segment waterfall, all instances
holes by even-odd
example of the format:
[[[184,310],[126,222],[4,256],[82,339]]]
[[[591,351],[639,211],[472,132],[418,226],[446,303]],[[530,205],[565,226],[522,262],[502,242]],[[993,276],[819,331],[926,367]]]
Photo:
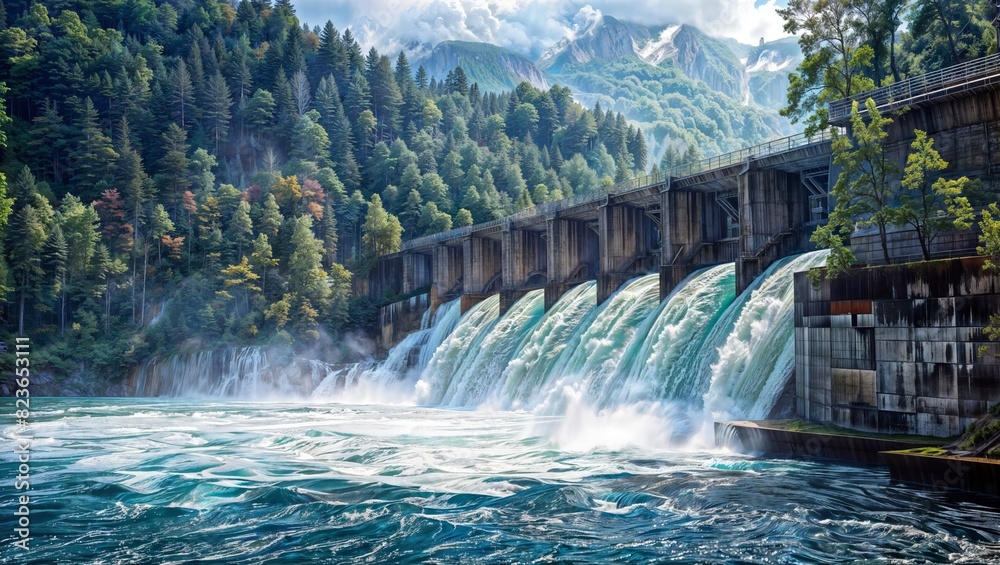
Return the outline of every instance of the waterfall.
[[[549,376],[557,373],[558,361],[565,350],[578,342],[577,332],[585,320],[591,319],[596,305],[596,282],[586,282],[568,291],[535,326],[518,347],[501,378],[501,384],[489,402],[505,409],[523,409],[528,407],[533,394]]]
[[[669,420],[670,435],[688,435],[701,423],[715,419],[760,419],[768,417],[789,381],[794,361],[793,322],[793,273],[824,265],[827,252],[816,252],[779,260],[737,297],[735,293],[735,268],[732,263],[704,269],[686,278],[666,300],[660,301],[658,275],[641,276],[629,281],[603,303],[597,306],[595,282],[576,285],[545,313],[543,291],[530,291],[500,317],[498,295],[491,296],[461,314],[458,300],[439,306],[433,316],[425,314],[420,327],[389,352],[385,361],[333,366],[314,361],[279,362],[260,348],[194,353],[148,364],[138,373],[137,394],[156,395],[198,394],[246,396],[297,391],[323,401],[417,403],[422,405],[531,411],[539,414],[562,415],[605,413],[644,422]]]
[[[702,359],[710,349],[709,334],[712,329],[719,326],[735,296],[735,269],[733,264],[726,264],[695,273],[681,284],[653,316],[653,324],[645,338],[638,343],[639,351],[629,359],[630,363],[619,365],[616,377],[600,395],[602,406],[607,407],[641,401],[654,401],[665,398],[689,401],[699,400],[709,379],[698,370]]]
[[[345,366],[330,373],[327,377],[312,393],[313,398],[336,397],[353,386],[360,386],[364,388],[364,394],[354,396],[355,401],[382,397],[389,391],[399,389],[401,385],[417,377],[429,356],[455,328],[460,318],[460,300],[453,300],[438,307],[432,321],[429,308],[423,315],[420,330],[409,335],[395,347],[390,350],[386,359],[379,363],[368,362]]]
[[[252,399],[294,397],[312,390],[324,380],[332,370],[332,366],[319,361],[291,357],[286,353],[274,352],[262,347],[241,347],[179,353],[163,359],[153,359],[140,366],[136,375],[134,390],[135,396],[221,396]]]
[[[409,335],[380,363],[366,362],[344,365],[331,364],[319,360],[295,357],[286,351],[257,346],[203,350],[175,354],[165,358],[154,358],[140,366],[135,376],[134,396],[192,396],[229,397],[253,399],[313,396],[319,398],[332,395],[336,391],[361,383],[393,386],[408,374],[417,376],[429,357],[452,331],[460,318],[459,300],[440,305],[432,320],[429,309],[423,316],[420,330]]]
[[[825,265],[828,251],[821,251],[783,259],[773,264],[737,301],[738,317],[722,343],[716,346],[718,352],[717,361],[711,365],[711,384],[705,396],[705,404],[713,417],[728,419],[735,418],[762,419],[768,416],[794,367],[794,293],[793,274]]]

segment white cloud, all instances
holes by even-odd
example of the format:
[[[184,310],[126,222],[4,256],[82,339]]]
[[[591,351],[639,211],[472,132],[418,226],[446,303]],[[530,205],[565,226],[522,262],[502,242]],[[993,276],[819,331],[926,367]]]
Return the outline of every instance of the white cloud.
[[[389,0],[299,0],[294,3],[300,18],[314,26],[330,19],[341,29],[365,16],[388,30],[375,46],[393,51],[403,47],[412,49],[418,44],[434,44],[447,39],[487,42],[513,49],[534,57],[563,37],[571,37],[584,32],[602,13],[622,20],[651,25],[665,25],[671,23],[689,23],[714,36],[731,37],[754,45],[761,37],[771,40],[784,36],[781,19],[774,10],[785,2],[780,0],[673,0],[668,4],[661,0]]]

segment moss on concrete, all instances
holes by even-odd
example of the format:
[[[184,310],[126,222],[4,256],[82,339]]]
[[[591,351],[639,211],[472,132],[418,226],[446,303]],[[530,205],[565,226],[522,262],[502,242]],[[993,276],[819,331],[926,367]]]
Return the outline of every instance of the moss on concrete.
[[[790,420],[772,420],[754,422],[761,427],[766,427],[788,431],[858,437],[906,442],[934,446],[943,446],[953,439],[903,434],[882,434],[871,432],[864,432],[827,424],[820,424],[798,419]]]

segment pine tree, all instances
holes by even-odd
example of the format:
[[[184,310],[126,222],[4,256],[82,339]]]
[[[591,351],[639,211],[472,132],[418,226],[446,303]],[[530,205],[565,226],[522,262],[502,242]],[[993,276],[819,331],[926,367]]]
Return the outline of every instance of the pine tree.
[[[260,221],[259,231],[273,239],[277,238],[279,229],[284,220],[276,200],[273,194],[269,194],[265,202]]]
[[[337,222],[332,203],[328,200],[326,204],[322,218],[322,231],[324,251],[324,267],[329,271],[336,262],[337,258],[339,241],[337,230]]]
[[[423,199],[418,191],[414,189],[409,192],[399,217],[403,231],[407,238],[411,239],[419,234],[419,225],[422,206],[423,208]]]
[[[270,270],[278,266],[279,261],[273,257],[273,252],[267,234],[260,233],[254,243],[253,250],[250,257],[250,261],[256,272],[260,275],[261,281],[261,291],[266,294],[267,289],[266,285],[267,275]]]
[[[42,249],[47,239],[45,228],[36,208],[30,204],[21,208],[13,217],[8,229],[8,261],[14,281],[14,287],[18,302],[18,335],[24,335],[27,302],[35,297],[39,290],[38,285],[45,273],[42,267]]]
[[[355,72],[348,87],[344,105],[347,116],[352,122],[356,122],[360,114],[364,111],[369,109],[371,98],[370,90],[368,82],[364,75],[359,71]]]
[[[56,103],[50,99],[46,99],[42,113],[34,118],[31,138],[28,141],[29,152],[32,158],[32,164],[37,171],[47,169],[51,172],[49,178],[57,184],[61,184],[63,180],[62,174],[63,166],[63,151],[67,144],[68,133],[62,118],[58,113]]]
[[[648,151],[646,141],[640,129],[636,128],[630,139],[628,146],[628,150],[633,159],[634,167],[637,172],[642,173],[646,172],[648,157]]]
[[[326,274],[322,266],[322,259],[324,251],[322,242],[315,238],[312,229],[312,218],[304,215],[294,220],[293,231],[290,242],[292,251],[288,259],[288,287],[290,292],[314,304],[321,304],[326,298],[329,292],[326,282]]]
[[[230,109],[232,104],[230,97],[230,91],[222,74],[217,72],[210,78],[207,86],[204,115],[208,128],[212,132],[215,150],[215,154],[218,155],[222,144],[228,134],[231,117]]]
[[[346,84],[348,63],[346,50],[338,32],[331,21],[327,21],[320,35],[320,44],[317,56],[323,74],[330,74],[338,84]]]
[[[416,74],[415,81],[418,88],[422,91],[427,90],[428,86],[428,74],[425,68],[421,65],[420,65]]]
[[[171,76],[170,100],[173,111],[173,115],[179,120],[179,124],[182,129],[187,129],[187,120],[190,116],[192,107],[195,101],[195,91],[190,73],[184,60],[179,59]]]
[[[89,96],[85,101],[76,125],[79,134],[71,158],[73,165],[72,183],[81,188],[78,192],[93,198],[109,185],[117,156],[113,148],[111,140],[98,125],[98,114]]]
[[[175,228],[174,224],[166,210],[162,204],[157,204],[152,214],[151,219],[150,232],[152,236],[157,242],[157,261],[159,264],[162,260],[162,245],[164,236],[168,236]]]
[[[250,204],[246,201],[241,199],[229,223],[227,238],[231,243],[235,243],[237,247],[237,259],[241,260],[244,259],[244,247],[251,243],[253,234],[253,225],[250,216]]]
[[[163,155],[158,164],[161,172],[156,176],[156,183],[161,193],[169,203],[174,205],[175,213],[184,193],[191,185],[187,172],[189,164],[187,153],[186,133],[176,123],[171,123],[161,138]]]

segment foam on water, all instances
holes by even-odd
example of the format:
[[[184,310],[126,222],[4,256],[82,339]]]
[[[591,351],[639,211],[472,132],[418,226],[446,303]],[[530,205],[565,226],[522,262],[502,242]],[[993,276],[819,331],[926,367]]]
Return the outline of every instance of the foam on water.
[[[990,562],[1000,558],[1000,512],[976,502],[892,483],[885,469],[865,468],[862,484],[856,467],[791,460],[759,461],[727,453],[675,450],[649,414],[624,407],[593,414],[582,404],[569,406],[566,415],[542,415],[525,412],[460,411],[414,406],[358,406],[320,402],[272,403],[179,399],[45,399],[35,421],[32,472],[39,536],[31,546],[33,563],[208,561],[242,563],[351,561],[396,562],[531,562],[548,555],[585,563],[683,561],[706,562],[849,562],[881,560]],[[16,561],[13,545],[0,546],[0,562]],[[14,528],[12,511],[0,514],[0,528]],[[0,465],[14,465],[14,451],[1,451]],[[6,440],[17,432],[10,425],[1,431]]]

